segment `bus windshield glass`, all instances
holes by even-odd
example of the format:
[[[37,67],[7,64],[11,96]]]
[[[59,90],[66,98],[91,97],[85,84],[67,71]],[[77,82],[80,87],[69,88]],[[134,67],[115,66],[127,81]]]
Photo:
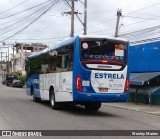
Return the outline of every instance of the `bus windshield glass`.
[[[122,41],[118,41],[105,39],[90,39],[86,38],[88,39],[81,39],[81,59],[82,61],[91,60],[107,60],[120,62],[125,63],[127,62],[127,52],[126,54],[127,48],[127,43]]]

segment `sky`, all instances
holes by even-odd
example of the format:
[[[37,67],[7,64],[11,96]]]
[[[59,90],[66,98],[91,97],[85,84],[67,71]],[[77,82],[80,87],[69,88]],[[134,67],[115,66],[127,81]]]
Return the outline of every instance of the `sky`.
[[[6,44],[23,43],[41,43],[51,45],[56,42],[64,39],[70,36],[70,29],[71,19],[70,15],[62,14],[71,10],[67,3],[63,0],[0,0],[0,47],[2,47],[2,42],[5,42]],[[160,31],[156,27],[152,30],[144,30],[147,32],[139,32],[135,34],[124,35],[124,34],[148,28],[158,26],[160,18],[160,0],[87,0],[87,34],[92,35],[99,35],[114,36],[115,32],[116,22],[117,17],[116,14],[118,9],[122,9],[122,16],[120,20],[119,35],[125,38],[130,40],[128,41],[141,40],[147,38],[157,37]],[[84,6],[81,2],[84,2],[84,0],[78,1],[75,4],[75,10],[82,14],[78,15],[83,23],[84,10]],[[83,35],[83,26],[75,16],[75,35]],[[51,6],[51,2],[53,4],[49,11],[45,13],[45,10]],[[37,19],[33,24],[32,22],[37,18]],[[21,12],[27,9],[27,11]],[[32,8],[34,6],[38,7]],[[39,15],[44,14],[41,16]]]

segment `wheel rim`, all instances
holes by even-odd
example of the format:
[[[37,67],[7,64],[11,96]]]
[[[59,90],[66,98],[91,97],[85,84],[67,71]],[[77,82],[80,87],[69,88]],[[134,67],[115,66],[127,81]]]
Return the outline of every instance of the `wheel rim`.
[[[52,93],[51,98],[51,105],[54,106],[54,95]]]
[[[33,92],[33,99],[35,102],[35,96]]]
[[[33,101],[35,101],[35,93],[33,89]]]

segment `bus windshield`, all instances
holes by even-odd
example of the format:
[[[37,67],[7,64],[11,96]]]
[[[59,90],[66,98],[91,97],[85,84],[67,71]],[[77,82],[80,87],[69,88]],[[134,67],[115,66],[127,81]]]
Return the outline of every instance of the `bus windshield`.
[[[86,38],[88,39],[81,40],[81,59],[82,61],[89,60],[108,60],[120,62],[125,63],[127,62],[127,53],[126,55],[127,47],[127,42],[125,45],[125,42],[112,40],[104,39],[90,39]]]

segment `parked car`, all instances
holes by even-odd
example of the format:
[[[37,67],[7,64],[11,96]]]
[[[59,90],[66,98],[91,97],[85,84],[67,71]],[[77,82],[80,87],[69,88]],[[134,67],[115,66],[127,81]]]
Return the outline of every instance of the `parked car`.
[[[21,81],[16,79],[14,79],[12,83],[12,87],[17,87],[22,88],[23,86]]]
[[[6,83],[5,81],[6,85],[7,86],[8,86],[12,85],[13,81],[15,78],[15,76],[13,75],[6,75]]]

